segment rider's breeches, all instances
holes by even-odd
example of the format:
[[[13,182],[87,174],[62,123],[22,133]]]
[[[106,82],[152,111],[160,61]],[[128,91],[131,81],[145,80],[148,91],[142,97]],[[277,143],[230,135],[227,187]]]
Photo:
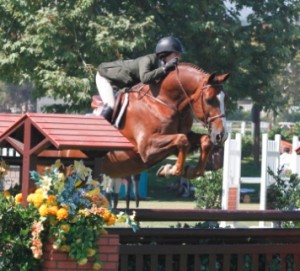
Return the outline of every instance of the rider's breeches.
[[[96,83],[99,94],[103,102],[103,103],[109,105],[112,109],[114,106],[115,101],[113,89],[110,83],[106,78],[102,76],[97,72],[96,77]]]
[[[109,178],[108,183],[106,189],[106,193],[114,193],[118,194],[120,191],[121,186],[122,182],[122,179],[120,178]]]

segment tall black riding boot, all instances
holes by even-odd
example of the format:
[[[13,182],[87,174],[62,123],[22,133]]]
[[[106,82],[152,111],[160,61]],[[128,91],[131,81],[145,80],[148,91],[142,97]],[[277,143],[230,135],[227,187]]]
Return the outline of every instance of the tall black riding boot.
[[[112,118],[113,110],[109,105],[105,104],[104,105],[100,115],[104,117],[107,121],[111,123],[112,122]]]
[[[106,197],[109,203],[109,207],[112,208],[113,208],[113,193],[106,193]]]
[[[113,208],[116,209],[118,204],[119,196],[119,194],[118,193],[114,193],[113,204]]]

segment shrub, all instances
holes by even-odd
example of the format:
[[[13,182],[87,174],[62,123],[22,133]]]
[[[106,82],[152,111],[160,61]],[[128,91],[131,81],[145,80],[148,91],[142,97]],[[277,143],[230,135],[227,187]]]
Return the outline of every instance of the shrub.
[[[220,169],[216,171],[206,171],[203,176],[199,177],[196,179],[191,180],[192,183],[195,188],[195,193],[196,205],[198,208],[205,209],[217,209],[221,208],[222,188],[222,170]]]

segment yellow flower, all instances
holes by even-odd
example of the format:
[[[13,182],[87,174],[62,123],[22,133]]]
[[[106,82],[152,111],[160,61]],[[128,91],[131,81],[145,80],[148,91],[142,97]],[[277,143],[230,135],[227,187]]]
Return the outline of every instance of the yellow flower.
[[[54,205],[55,204],[56,196],[54,195],[49,195],[47,201],[48,204],[50,205]]]
[[[38,194],[43,194],[43,192],[44,192],[42,188],[39,188],[35,190],[35,193]]]
[[[96,250],[91,248],[87,248],[86,253],[87,251],[87,256],[90,257],[94,256],[96,254]]]
[[[68,245],[63,245],[59,247],[59,250],[63,252],[69,252],[71,249],[72,248]]]
[[[22,201],[22,195],[23,194],[19,193],[15,196],[15,202],[16,204],[20,204]]]
[[[58,173],[58,175],[57,176],[60,181],[65,181],[66,179],[65,174],[63,173]]]
[[[34,199],[35,194],[34,196],[34,194],[29,194],[27,197],[27,202],[29,203],[33,203]]]
[[[100,188],[98,187],[92,190],[87,193],[88,196],[99,195],[100,193]]]
[[[68,217],[68,213],[66,209],[65,208],[61,208],[58,210],[56,215],[58,220],[62,220],[67,218]]]
[[[100,270],[102,268],[102,264],[100,262],[96,262],[94,263],[92,268],[94,269],[92,270]]]
[[[108,233],[106,229],[102,228],[99,230],[99,234],[102,235],[107,235]]]
[[[76,187],[80,186],[82,182],[83,181],[79,180],[77,182],[76,180],[75,187]]]
[[[70,229],[70,225],[68,224],[62,224],[60,227],[63,231],[68,232],[69,232]]]
[[[41,206],[43,202],[43,198],[42,194],[38,193],[35,193],[33,197],[33,203],[35,207],[37,207]]]
[[[48,213],[55,216],[57,215],[57,211],[59,210],[58,206],[52,206],[48,208]]]
[[[4,190],[3,195],[7,198],[11,197],[11,195],[9,191],[5,191]]]
[[[47,216],[48,214],[48,208],[46,204],[42,204],[39,208],[39,214],[42,216]]]
[[[83,258],[78,261],[78,265],[85,265],[88,261],[88,259],[87,258]]]

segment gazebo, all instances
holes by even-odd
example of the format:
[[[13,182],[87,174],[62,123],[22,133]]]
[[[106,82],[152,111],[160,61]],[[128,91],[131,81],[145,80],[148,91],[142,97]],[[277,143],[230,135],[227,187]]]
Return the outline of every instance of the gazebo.
[[[22,185],[23,203],[25,203],[31,184],[29,174],[29,170],[37,170],[38,165],[49,165],[57,158],[68,161],[71,159],[85,159],[88,165],[92,166],[95,177],[101,173],[97,165],[100,161],[100,159],[108,150],[122,150],[134,148],[132,144],[115,128],[103,118],[101,116],[87,115],[63,114],[25,113],[20,115],[16,114],[0,114],[0,148],[13,148],[19,155],[11,157],[4,157],[1,153],[1,157],[6,160],[11,164],[16,164],[21,166],[21,175]]]

